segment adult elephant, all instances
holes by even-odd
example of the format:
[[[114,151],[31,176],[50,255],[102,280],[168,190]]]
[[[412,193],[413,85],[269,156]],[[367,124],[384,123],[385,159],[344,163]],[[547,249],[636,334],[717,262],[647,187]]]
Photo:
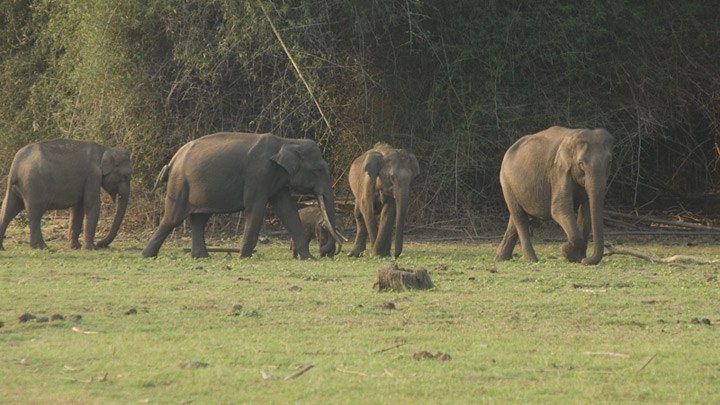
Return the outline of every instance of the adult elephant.
[[[416,157],[406,150],[392,148],[387,145],[381,144],[359,156],[351,165],[349,173],[349,183],[355,198],[354,214],[357,226],[357,231],[354,246],[347,256],[358,257],[365,249],[368,236],[370,244],[370,257],[390,257],[391,237],[395,225],[394,252],[395,259],[402,253],[404,225],[409,203],[410,181],[419,174],[419,167]],[[379,226],[376,218],[378,213],[380,218]]]
[[[336,224],[331,174],[317,144],[313,140],[283,138],[270,134],[232,133],[224,132],[205,136],[186,144],[178,150],[168,165],[163,168],[149,197],[153,195],[159,181],[168,181],[164,216],[142,253],[144,257],[155,257],[169,233],[185,219],[189,219],[192,238],[191,256],[196,257],[208,257],[204,232],[205,225],[212,214],[244,211],[245,223],[241,251],[241,257],[250,257],[257,243],[259,232],[264,219],[267,203],[271,204],[275,212],[288,230],[302,259],[314,258],[309,253],[308,242],[298,215],[297,204],[291,196],[291,190],[301,193],[315,194],[326,220],[334,230]],[[333,237],[340,240],[337,234],[333,230]]]
[[[530,241],[529,222],[531,218],[555,220],[565,232],[569,241],[562,246],[562,252],[568,261],[591,265],[597,264],[602,258],[604,250],[603,209],[614,139],[605,129],[570,129],[559,127],[552,127],[539,133],[522,137],[509,148],[503,159],[500,172],[500,181],[510,216],[506,232],[497,250],[495,262],[511,259],[513,250],[519,238],[525,260],[534,262],[538,260]],[[592,228],[594,250],[592,256],[586,257],[588,238]]]
[[[41,233],[41,218],[46,210],[71,208],[70,215],[69,248],[80,248],[79,237],[84,222],[84,240],[82,247],[89,250],[109,245],[116,236],[127,208],[130,192],[131,168],[130,153],[125,149],[102,146],[94,142],[63,139],[57,139],[27,145],[16,153],[9,172],[7,189],[0,217],[0,250],[9,222],[24,208],[28,213],[30,229],[30,246],[35,249],[47,248]],[[100,192],[101,187],[117,202],[115,217],[108,235],[95,245],[94,240],[101,207]]]

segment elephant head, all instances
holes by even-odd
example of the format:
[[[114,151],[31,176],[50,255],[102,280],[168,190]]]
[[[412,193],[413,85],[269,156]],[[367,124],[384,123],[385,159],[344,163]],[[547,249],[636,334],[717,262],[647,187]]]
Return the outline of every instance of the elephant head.
[[[581,259],[582,264],[591,265],[597,264],[602,258],[604,251],[604,237],[603,218],[604,202],[611,161],[613,142],[613,136],[604,129],[578,131],[572,136],[566,137],[559,145],[555,161],[561,176],[566,176],[583,190],[589,204],[590,221],[592,230],[594,247],[592,256]],[[579,200],[576,205],[583,202]]]
[[[108,235],[103,239],[97,243],[97,246],[104,247],[110,244],[116,236],[125,214],[129,199],[130,193],[131,168],[130,155],[127,150],[119,148],[107,148],[101,157],[100,167],[102,174],[102,188],[110,195],[117,205],[115,216]]]
[[[364,171],[368,173],[369,183],[364,191],[369,195],[380,195],[381,202],[388,197],[394,199],[395,224],[394,254],[396,259],[401,254],[403,245],[404,226],[409,204],[410,183],[419,173],[419,165],[415,156],[403,149],[377,148],[372,152],[368,153],[364,166]],[[385,234],[389,239],[389,230],[393,224],[383,222],[393,217],[382,215],[379,227],[381,233],[385,230]],[[379,245],[383,245],[382,240]]]
[[[332,178],[329,167],[323,158],[320,150],[315,142],[308,140],[290,140],[281,146],[278,152],[270,159],[286,170],[289,177],[289,188],[297,192],[316,195],[324,220],[328,225],[328,231],[341,247],[343,241],[348,241],[336,232],[339,227],[335,214],[334,194],[332,187]]]

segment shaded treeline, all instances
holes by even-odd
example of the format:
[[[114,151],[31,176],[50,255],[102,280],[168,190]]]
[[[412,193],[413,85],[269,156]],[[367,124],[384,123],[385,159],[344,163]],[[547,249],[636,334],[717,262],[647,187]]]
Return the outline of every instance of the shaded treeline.
[[[309,0],[303,1],[159,0],[87,1],[53,0],[0,0],[0,173],[4,179],[15,151],[26,143],[58,137],[94,140],[111,145],[123,145],[133,153],[136,201],[177,148],[189,140],[216,131],[272,132],[281,136],[313,138],[320,143],[337,179],[338,201],[348,193],[346,173],[352,159],[379,141],[410,149],[420,160],[421,172],[411,208],[411,222],[499,213],[503,204],[497,177],[504,150],[518,137],[556,125],[575,127],[604,127],[615,135],[617,144],[609,195],[610,206],[642,207],[664,197],[702,195],[715,192],[720,184],[718,165],[720,125],[720,14],[714,1],[584,0],[577,1],[417,0]],[[270,19],[313,92],[314,101],[270,26]]]

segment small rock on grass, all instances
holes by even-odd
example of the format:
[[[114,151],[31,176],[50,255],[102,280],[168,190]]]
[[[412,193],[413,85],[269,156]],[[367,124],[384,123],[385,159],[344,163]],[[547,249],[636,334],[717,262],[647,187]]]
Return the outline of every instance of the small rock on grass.
[[[36,319],[36,322],[40,323],[44,323],[49,321],[49,318],[45,316],[44,316]]]
[[[243,306],[240,304],[234,304],[232,308],[232,312],[238,312],[242,310]]]
[[[71,321],[77,322],[81,320],[82,318],[82,316],[78,314],[70,314],[67,319]]]
[[[18,318],[21,323],[24,323],[36,318],[37,317],[33,315],[28,313],[23,313],[23,314],[18,317],[20,318]]]
[[[296,285],[293,285],[288,288],[288,291],[302,291],[302,289],[301,287]]]
[[[51,321],[58,321],[63,320],[65,319],[63,315],[59,314],[53,314],[50,318]]]
[[[136,308],[130,308],[129,310],[125,312],[125,315],[132,315],[137,314],[137,312]]]
[[[396,307],[394,303],[392,302],[385,302],[381,304],[381,308],[387,310],[394,310]]]

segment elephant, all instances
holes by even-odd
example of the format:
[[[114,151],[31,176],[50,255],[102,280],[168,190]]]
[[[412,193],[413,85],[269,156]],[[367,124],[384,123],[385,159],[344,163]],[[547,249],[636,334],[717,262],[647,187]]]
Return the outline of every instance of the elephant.
[[[114,240],[125,214],[130,195],[131,167],[130,153],[126,149],[105,146],[89,141],[56,139],[27,145],[16,153],[9,172],[7,189],[0,217],[0,250],[9,222],[23,209],[27,209],[30,229],[30,247],[36,249],[48,248],[41,234],[41,218],[46,210],[70,208],[69,248],[77,249],[81,247],[78,239],[85,220],[83,248],[89,250],[107,246]],[[101,187],[113,198],[117,206],[113,222],[107,236],[95,244],[94,240],[101,207],[100,191]]]
[[[160,181],[167,182],[167,188],[164,214],[157,229],[151,237],[142,253],[142,257],[155,257],[169,233],[187,217],[190,224],[192,240],[191,257],[209,257],[205,241],[204,227],[212,214],[243,211],[245,218],[243,238],[241,245],[241,257],[251,257],[256,246],[268,202],[288,230],[302,259],[314,259],[309,252],[308,244],[291,191],[316,195],[325,220],[334,229],[336,225],[331,173],[316,142],[311,140],[282,138],[269,133],[264,134],[224,132],[204,136],[186,144],[179,149],[169,163],[163,167],[149,196],[153,196]],[[342,239],[334,232],[330,232],[337,241]]]
[[[500,184],[510,215],[506,231],[496,253],[495,262],[511,260],[514,247],[519,239],[525,261],[538,262],[530,239],[529,220],[534,219],[552,219],[558,223],[567,235],[568,241],[562,247],[562,253],[568,261],[591,265],[599,264],[604,252],[603,210],[612,154],[613,136],[605,129],[571,129],[559,127],[552,127],[538,133],[521,137],[505,152],[500,171]],[[591,257],[586,257],[588,238],[592,228],[594,250]]]
[[[316,206],[302,207],[298,212],[305,234],[309,242],[317,238],[320,253],[320,257],[328,257],[332,258],[340,252],[341,242],[337,243],[327,228],[327,224],[320,208]],[[335,232],[342,237],[345,236],[340,216],[336,211],[335,216],[338,220]],[[297,250],[291,240],[291,247],[293,259],[297,258]]]
[[[413,154],[403,149],[396,149],[384,144],[378,144],[372,149],[364,153],[354,160],[349,171],[349,181],[351,190],[355,198],[354,216],[357,224],[357,230],[354,246],[347,256],[358,257],[365,249],[368,236],[370,245],[370,257],[389,257],[393,227],[395,225],[394,257],[399,258],[403,248],[404,226],[408,208],[411,182],[419,173],[418,161]],[[380,221],[379,226],[375,215],[379,215]]]

